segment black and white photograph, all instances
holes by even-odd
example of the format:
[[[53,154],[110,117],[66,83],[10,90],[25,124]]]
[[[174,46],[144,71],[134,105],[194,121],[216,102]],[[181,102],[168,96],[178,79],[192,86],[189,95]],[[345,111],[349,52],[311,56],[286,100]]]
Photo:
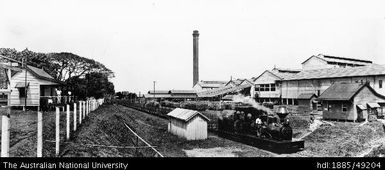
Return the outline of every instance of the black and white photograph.
[[[36,158],[107,158],[111,157],[140,158],[191,158],[202,157],[209,159],[215,157],[252,158],[377,158],[385,156],[385,1],[339,0],[161,0],[0,0],[0,96],[1,128],[1,157]],[[59,165],[68,168],[105,168],[105,164],[85,163],[74,165]],[[375,168],[385,167],[381,162],[375,161],[357,166]],[[325,168],[353,167],[358,165],[333,163]],[[42,168],[59,168],[57,164],[32,165]],[[125,165],[110,165],[125,169]]]

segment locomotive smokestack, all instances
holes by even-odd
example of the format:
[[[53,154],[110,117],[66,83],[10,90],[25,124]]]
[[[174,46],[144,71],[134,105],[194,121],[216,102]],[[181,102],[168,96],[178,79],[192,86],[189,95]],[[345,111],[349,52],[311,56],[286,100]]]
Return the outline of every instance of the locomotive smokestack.
[[[193,86],[194,86],[198,83],[199,79],[199,64],[198,60],[199,56],[199,32],[196,30],[194,30],[192,36],[193,34]]]

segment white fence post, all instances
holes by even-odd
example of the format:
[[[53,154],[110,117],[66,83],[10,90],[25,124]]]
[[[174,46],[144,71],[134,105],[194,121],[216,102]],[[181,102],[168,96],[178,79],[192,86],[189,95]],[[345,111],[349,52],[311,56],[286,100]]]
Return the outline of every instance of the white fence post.
[[[56,150],[56,156],[60,155],[59,154],[60,140],[60,111],[59,107],[56,107],[56,148],[55,146]]]
[[[76,122],[77,124],[76,119],[76,103],[74,103],[74,131],[76,131]]]
[[[37,120],[37,157],[42,157],[43,141],[43,132],[42,134],[43,128],[43,117],[42,112],[38,111]]]
[[[74,118],[74,130],[75,132],[77,128],[76,123],[77,125],[77,119],[76,121],[77,117],[77,112],[76,114],[77,106],[75,101],[74,103],[74,109],[73,110],[74,114],[73,112]]]
[[[86,112],[86,116],[88,116],[89,110],[89,100],[87,100],[86,103],[86,109],[87,107]]]
[[[70,106],[71,105],[67,104],[66,115],[67,120],[66,121],[66,133],[67,131],[66,135],[66,139],[69,140],[70,138]]]
[[[82,122],[82,113],[83,115],[82,110],[82,101],[79,101],[79,126]]]
[[[1,143],[1,157],[9,157],[9,153],[10,135],[10,115],[11,108],[10,107],[6,107],[4,110],[2,109],[4,111],[2,114],[2,126]]]

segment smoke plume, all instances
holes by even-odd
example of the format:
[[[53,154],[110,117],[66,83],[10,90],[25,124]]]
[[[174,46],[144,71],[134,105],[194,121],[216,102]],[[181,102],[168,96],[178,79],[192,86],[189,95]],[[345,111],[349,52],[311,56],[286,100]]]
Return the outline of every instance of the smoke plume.
[[[240,95],[234,95],[233,97],[233,101],[235,102],[239,102],[247,104],[249,104],[253,107],[259,110],[260,110],[264,111],[270,115],[274,115],[274,114],[271,109],[268,108],[262,105],[261,105],[258,103],[252,98],[248,96],[247,97],[243,95],[239,94]]]

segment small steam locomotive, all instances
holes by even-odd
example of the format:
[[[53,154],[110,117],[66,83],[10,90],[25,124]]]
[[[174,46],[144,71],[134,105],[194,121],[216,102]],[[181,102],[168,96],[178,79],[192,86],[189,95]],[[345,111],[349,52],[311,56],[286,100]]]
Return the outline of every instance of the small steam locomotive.
[[[296,151],[300,150],[304,148],[304,141],[292,141],[293,130],[290,126],[290,123],[288,119],[285,119],[288,114],[288,110],[284,107],[280,107],[276,113],[270,113],[266,111],[260,110],[250,106],[244,105],[235,107],[235,112],[227,116],[223,116],[222,118],[218,119],[218,131],[220,135],[229,138],[248,144],[277,152],[283,153]]]

